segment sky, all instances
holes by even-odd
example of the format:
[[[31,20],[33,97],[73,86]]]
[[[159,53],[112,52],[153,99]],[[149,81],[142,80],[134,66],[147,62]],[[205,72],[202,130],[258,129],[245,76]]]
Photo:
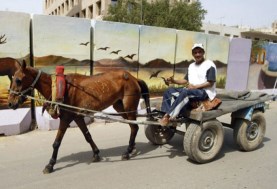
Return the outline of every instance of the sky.
[[[235,25],[243,26],[247,26],[252,28],[271,27],[271,23],[277,19],[276,0],[220,0],[200,0],[204,9],[208,11],[208,12],[205,16],[204,22],[215,24],[224,24],[227,26],[237,26]],[[43,6],[44,0],[0,0],[0,11],[4,11],[6,10],[11,11],[15,11],[31,13],[38,14],[43,14]]]
[[[228,26],[233,26],[237,25],[242,26],[248,26],[252,28],[271,27],[272,22],[274,22],[277,18],[276,4],[277,2],[276,0],[218,0],[200,0],[203,8],[208,11],[205,17],[205,22],[215,24],[224,24]]]
[[[0,11],[9,11],[24,12],[32,14],[43,14],[43,8],[44,0],[0,0]]]

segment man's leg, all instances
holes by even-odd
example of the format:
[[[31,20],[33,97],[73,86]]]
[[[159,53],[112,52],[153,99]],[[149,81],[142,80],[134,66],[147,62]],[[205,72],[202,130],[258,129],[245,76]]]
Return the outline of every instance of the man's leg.
[[[184,87],[170,108],[166,113],[162,120],[160,120],[160,124],[163,126],[166,126],[169,122],[170,119],[174,119],[177,115],[178,116],[183,107],[188,103],[190,99],[200,100],[204,100],[208,98],[208,96],[205,91],[206,90],[200,89],[185,89]]]
[[[169,88],[165,91],[163,95],[163,99],[161,109],[161,111],[166,112],[168,112],[170,110],[171,106],[173,103],[175,99],[179,94],[182,90],[182,88],[173,88],[171,87]]]
[[[174,118],[179,115],[180,112],[185,105],[191,100],[193,100],[202,101],[208,98],[208,96],[205,90],[203,89],[183,89],[182,91],[172,105],[170,109],[167,113],[170,117],[170,118]]]

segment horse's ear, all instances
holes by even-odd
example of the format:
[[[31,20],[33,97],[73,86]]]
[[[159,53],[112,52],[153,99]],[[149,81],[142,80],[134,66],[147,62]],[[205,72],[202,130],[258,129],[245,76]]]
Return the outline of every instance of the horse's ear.
[[[26,69],[26,65],[27,65],[25,60],[23,58],[23,61],[21,67],[23,70]]]

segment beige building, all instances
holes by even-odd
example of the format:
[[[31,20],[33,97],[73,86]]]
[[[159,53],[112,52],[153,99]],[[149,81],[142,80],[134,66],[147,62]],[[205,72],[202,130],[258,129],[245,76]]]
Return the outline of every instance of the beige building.
[[[106,14],[109,5],[113,1],[109,0],[45,0],[44,7],[44,14],[49,15],[57,15],[66,16],[77,17],[86,18],[93,19],[91,18],[98,19],[102,19],[102,16]]]
[[[93,19],[102,19],[103,16],[107,14],[109,5],[113,3],[116,3],[117,0],[45,0],[44,3],[44,14],[49,15],[57,15],[66,16],[77,17]],[[176,0],[179,1],[183,1],[188,3],[192,3],[196,1],[197,0]],[[150,2],[154,0],[146,0]]]
[[[118,0],[45,0],[44,7],[44,14],[49,15],[56,15],[77,17],[100,20],[108,13],[108,8],[110,4],[114,3]],[[263,40],[271,42],[277,43],[277,20],[272,23],[272,28],[267,28],[251,30],[250,28],[232,27],[226,26],[221,24],[217,24],[203,23],[202,26],[202,32],[207,34],[211,34],[224,36],[232,38],[240,37],[255,40]],[[189,3],[192,3],[198,0],[176,0],[181,1]],[[154,0],[146,0],[149,2],[156,1]],[[172,0],[170,1],[176,1]]]

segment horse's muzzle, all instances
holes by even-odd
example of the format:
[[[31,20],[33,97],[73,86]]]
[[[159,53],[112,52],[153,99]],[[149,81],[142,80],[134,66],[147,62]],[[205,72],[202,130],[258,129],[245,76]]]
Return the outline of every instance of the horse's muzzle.
[[[19,104],[17,103],[8,103],[9,108],[13,109],[14,110],[18,108],[19,106]]]
[[[14,100],[9,99],[9,103],[8,104],[9,108],[13,109],[14,111],[16,109],[22,104],[26,101],[26,97],[22,96],[17,97],[19,98],[12,99]]]

